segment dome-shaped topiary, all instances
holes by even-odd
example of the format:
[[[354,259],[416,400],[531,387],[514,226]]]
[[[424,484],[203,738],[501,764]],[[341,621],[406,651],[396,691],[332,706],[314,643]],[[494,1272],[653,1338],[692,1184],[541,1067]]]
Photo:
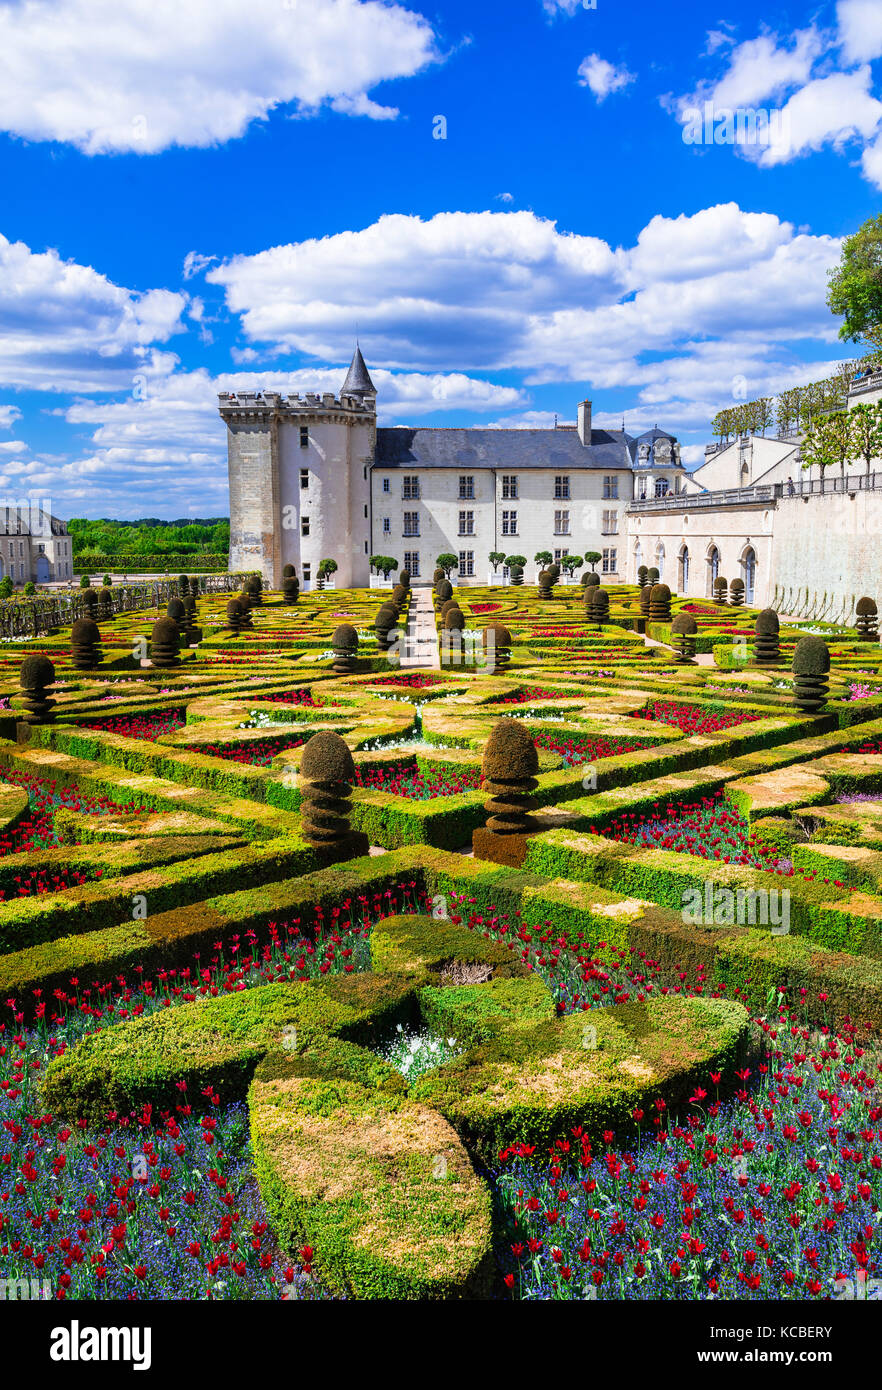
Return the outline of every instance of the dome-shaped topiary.
[[[453,609],[458,609],[460,606],[455,598],[450,598],[442,603],[439,610],[442,619],[446,616],[447,612]]]
[[[877,605],[873,599],[868,597],[863,597],[858,600],[856,607],[856,628],[861,640],[867,642],[879,642]]]
[[[227,625],[235,635],[242,631],[248,615],[242,602],[239,598],[234,598],[228,601],[226,608]]]
[[[407,590],[400,584],[396,584],[393,588],[392,593],[392,597],[399,605],[403,603],[407,597]]]
[[[610,601],[610,594],[603,586],[590,586],[586,591],[585,604],[586,621],[602,625],[604,621],[608,620]]]
[[[519,587],[523,585],[523,566],[517,564],[509,566],[509,577],[511,585]]]
[[[166,616],[174,621],[180,626],[186,615],[186,607],[183,601],[179,598],[171,598],[168,603]]]
[[[493,726],[485,747],[482,762],[485,792],[490,794],[485,806],[489,814],[486,830],[492,835],[513,836],[526,834],[533,826],[529,814],[533,800],[531,794],[537,786],[535,774],[539,768],[538,754],[531,734],[525,724],[515,719],[501,719]]]
[[[737,577],[731,581],[729,588],[729,601],[731,606],[743,606],[745,597],[745,588],[744,581]]]
[[[375,627],[382,627],[389,628],[394,626],[398,620],[398,610],[392,603],[384,603],[378,610],[374,622]]]
[[[862,597],[857,601],[856,608],[857,615],[875,615],[878,611],[875,601],[869,597]]]
[[[460,609],[457,607],[449,609],[444,619],[444,624],[445,630],[449,631],[453,630],[460,631],[464,630],[466,626],[465,616]]]
[[[98,613],[101,618],[108,618],[112,616],[113,610],[113,592],[110,586],[104,585],[98,592]]]
[[[287,564],[283,566],[282,573],[282,578],[285,579],[294,577],[296,573],[295,566],[292,564]]]
[[[682,662],[691,661],[695,654],[698,628],[693,615],[681,611],[674,618],[671,625],[671,644],[677,654],[677,661]]]
[[[286,605],[296,605],[299,600],[300,584],[295,574],[283,578],[282,587],[283,599]]]
[[[503,672],[510,663],[511,655],[512,637],[510,632],[503,624],[492,624],[482,630],[482,645],[488,674]]]
[[[101,634],[96,622],[92,618],[84,617],[74,621],[71,628],[71,657],[73,666],[77,669],[84,670],[94,669],[99,663],[101,652]]]
[[[756,662],[761,665],[776,665],[780,660],[780,624],[777,612],[773,609],[765,609],[760,612],[755,621],[755,641],[754,646]]]
[[[348,624],[341,624],[335,630],[332,636],[331,643],[334,652],[333,669],[339,676],[353,673],[356,668],[356,656],[359,640],[356,629]]]
[[[355,781],[355,765],[351,751],[343,738],[332,730],[313,734],[306,744],[300,764],[300,776],[315,782],[341,782],[351,784]]]
[[[174,667],[180,664],[180,631],[177,623],[173,618],[165,617],[157,620],[152,626],[150,649],[150,658],[153,665],[160,668]]]
[[[432,581],[433,585],[437,585],[442,580],[446,578],[445,571],[438,566],[433,572]]]
[[[411,586],[411,582],[410,575],[407,570],[403,569],[399,572],[398,584],[406,590],[409,590]]]
[[[777,612],[773,609],[764,609],[758,615],[755,622],[755,632],[757,636],[778,636],[780,629],[780,621]]]
[[[698,629],[697,624],[693,616],[688,613],[680,612],[674,618],[672,624],[672,633],[693,636],[697,634]]]
[[[593,571],[590,571],[583,575],[582,581],[586,587],[600,586],[601,582],[600,575]]]
[[[25,709],[25,722],[32,724],[50,722],[54,717],[52,712],[56,703],[49,693],[55,679],[55,667],[49,658],[40,654],[28,654],[22,660],[19,676],[20,687],[24,693],[22,701]]]
[[[442,602],[452,597],[453,591],[453,587],[448,579],[443,578],[435,585],[435,592],[438,600]]]
[[[654,622],[667,623],[671,621],[671,592],[669,587],[662,583],[655,583],[652,588],[649,597],[649,613],[650,621]]]

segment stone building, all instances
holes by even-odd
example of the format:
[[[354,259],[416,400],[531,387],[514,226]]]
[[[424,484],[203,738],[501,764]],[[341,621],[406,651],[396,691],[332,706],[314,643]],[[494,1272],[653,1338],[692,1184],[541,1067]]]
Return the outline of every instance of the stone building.
[[[23,501],[17,504],[0,507],[0,578],[9,577],[16,585],[31,581],[40,584],[70,580],[73,576],[72,540],[68,533],[66,522],[55,517],[36,502]]]
[[[305,586],[314,583],[321,559],[335,559],[337,585],[368,585],[371,554],[393,555],[418,583],[430,583],[438,554],[457,554],[459,583],[485,584],[490,576],[490,552],[527,556],[527,578],[535,577],[534,553],[547,549],[557,560],[569,553],[599,552],[601,573],[611,584],[626,579],[626,510],[634,499],[679,496],[687,482],[676,437],[656,428],[638,436],[592,426],[590,400],[579,404],[576,422],[543,429],[376,427],[376,392],[358,346],[338,398],[331,394],[282,397],[272,392],[221,394],[218,409],[227,426],[231,519],[231,569],[258,569],[268,584],[279,586],[283,565],[292,563]]]

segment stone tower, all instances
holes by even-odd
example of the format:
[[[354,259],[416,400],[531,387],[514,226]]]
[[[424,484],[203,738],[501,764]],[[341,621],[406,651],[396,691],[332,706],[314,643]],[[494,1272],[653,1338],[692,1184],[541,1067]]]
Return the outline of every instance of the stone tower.
[[[293,564],[301,581],[314,587],[320,560],[333,558],[339,567],[334,577],[339,587],[368,586],[371,518],[370,473],[376,447],[376,393],[358,344],[338,399],[331,393],[284,397],[273,391],[219,394],[219,413],[227,425],[231,531],[230,569],[259,571],[269,587],[280,588],[283,565]]]

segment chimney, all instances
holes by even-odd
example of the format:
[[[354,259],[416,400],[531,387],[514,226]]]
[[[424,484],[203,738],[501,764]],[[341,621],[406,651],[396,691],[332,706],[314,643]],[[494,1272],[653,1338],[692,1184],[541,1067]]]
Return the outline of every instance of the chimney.
[[[582,444],[586,446],[590,445],[591,441],[591,422],[592,404],[590,400],[585,400],[579,404],[577,414],[577,428],[579,437]]]

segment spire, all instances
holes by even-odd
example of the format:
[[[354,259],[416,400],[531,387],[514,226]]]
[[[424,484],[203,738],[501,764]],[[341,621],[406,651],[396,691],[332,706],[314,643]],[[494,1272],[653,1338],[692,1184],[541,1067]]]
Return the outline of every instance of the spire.
[[[370,377],[359,346],[357,341],[353,356],[340,395],[350,395],[363,396],[369,393],[376,397],[376,389]]]

